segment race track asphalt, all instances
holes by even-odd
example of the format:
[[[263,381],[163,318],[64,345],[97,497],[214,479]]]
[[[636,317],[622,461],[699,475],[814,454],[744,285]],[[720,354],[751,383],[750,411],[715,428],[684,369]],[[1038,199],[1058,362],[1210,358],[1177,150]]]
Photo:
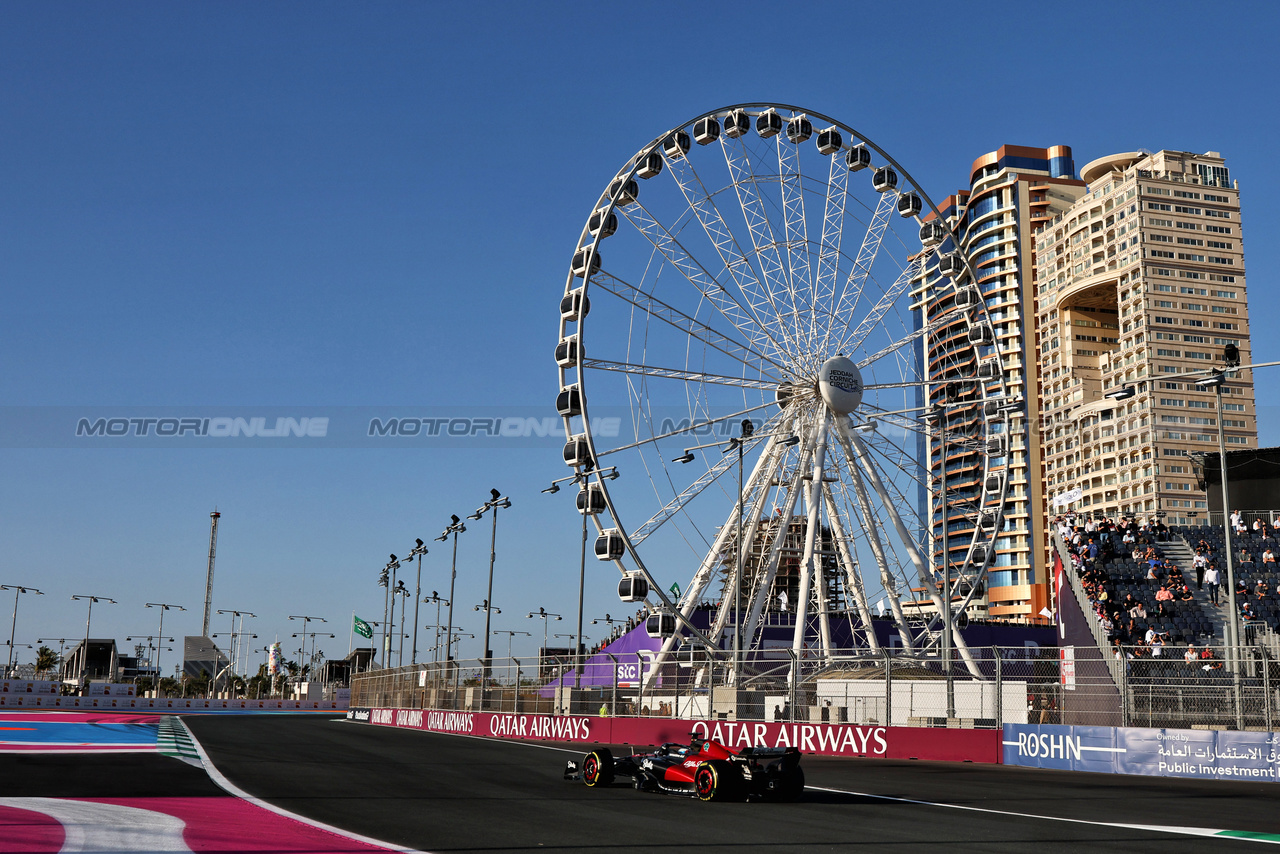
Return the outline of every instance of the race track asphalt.
[[[295,813],[373,838],[427,852],[664,852],[813,852],[821,850],[1012,852],[1179,852],[1251,849],[1257,842],[1164,832],[1148,826],[1195,827],[1280,834],[1280,785],[1082,774],[985,765],[805,757],[809,791],[797,804],[708,804],[680,798],[637,793],[623,785],[600,791],[562,780],[563,761],[582,752],[549,746],[427,733],[315,717],[184,718],[220,772],[246,792]]]

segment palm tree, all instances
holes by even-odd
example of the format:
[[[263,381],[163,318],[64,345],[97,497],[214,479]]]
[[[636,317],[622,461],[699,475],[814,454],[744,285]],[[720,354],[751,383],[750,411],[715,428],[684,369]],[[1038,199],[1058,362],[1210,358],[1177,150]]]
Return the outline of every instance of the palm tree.
[[[60,664],[60,659],[57,653],[47,646],[42,645],[38,648],[36,659],[36,670],[38,674],[46,674],[56,668]]]

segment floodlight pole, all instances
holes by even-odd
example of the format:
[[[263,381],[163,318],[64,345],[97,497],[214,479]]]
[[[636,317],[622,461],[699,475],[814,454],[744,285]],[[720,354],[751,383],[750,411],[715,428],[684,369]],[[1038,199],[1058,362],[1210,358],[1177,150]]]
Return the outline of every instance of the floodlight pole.
[[[155,607],[160,609],[159,627],[157,633],[157,649],[155,661],[156,679],[155,694],[158,699],[159,693],[159,679],[161,678],[160,661],[160,647],[163,642],[163,621],[166,610],[174,609],[185,611],[185,607],[178,605],[167,603],[146,603],[145,607],[150,608]]]
[[[9,654],[5,672],[5,677],[10,677],[13,668],[14,648],[16,629],[16,619],[18,608],[19,595],[23,593],[34,593],[38,595],[44,595],[41,591],[33,588],[16,585],[0,585],[0,590],[15,590],[15,597],[9,644]]]
[[[1228,658],[1233,676],[1234,700],[1237,728],[1242,730],[1244,725],[1241,698],[1242,689],[1239,620],[1236,600],[1234,562],[1232,546],[1232,528],[1228,515],[1230,511],[1225,435],[1223,420],[1223,388],[1225,384],[1225,375],[1219,371],[1212,379],[1216,395],[1219,457],[1223,509],[1224,537],[1226,556],[1228,604],[1228,621],[1230,652]]]

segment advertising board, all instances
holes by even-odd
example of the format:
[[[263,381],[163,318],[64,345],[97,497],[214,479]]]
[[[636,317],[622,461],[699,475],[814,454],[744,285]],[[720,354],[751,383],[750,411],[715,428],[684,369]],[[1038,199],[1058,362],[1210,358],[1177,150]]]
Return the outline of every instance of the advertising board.
[[[1004,764],[1067,770],[1188,778],[1274,781],[1280,778],[1280,734],[1265,732],[1010,724],[1005,726],[1002,736],[1002,759]]]
[[[966,730],[843,724],[688,720],[664,718],[618,718],[582,716],[372,708],[349,710],[348,718],[373,724],[438,732],[507,739],[648,746],[671,742],[687,743],[692,732],[736,749],[749,746],[792,747],[814,755],[998,763],[1000,732],[996,730]]]

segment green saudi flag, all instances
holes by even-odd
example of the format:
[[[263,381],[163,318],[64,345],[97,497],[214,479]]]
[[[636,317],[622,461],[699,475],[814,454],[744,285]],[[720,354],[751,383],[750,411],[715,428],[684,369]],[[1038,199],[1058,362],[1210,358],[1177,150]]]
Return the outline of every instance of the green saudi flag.
[[[370,624],[358,617],[353,615],[353,626],[355,633],[367,639],[372,638],[372,628]]]

